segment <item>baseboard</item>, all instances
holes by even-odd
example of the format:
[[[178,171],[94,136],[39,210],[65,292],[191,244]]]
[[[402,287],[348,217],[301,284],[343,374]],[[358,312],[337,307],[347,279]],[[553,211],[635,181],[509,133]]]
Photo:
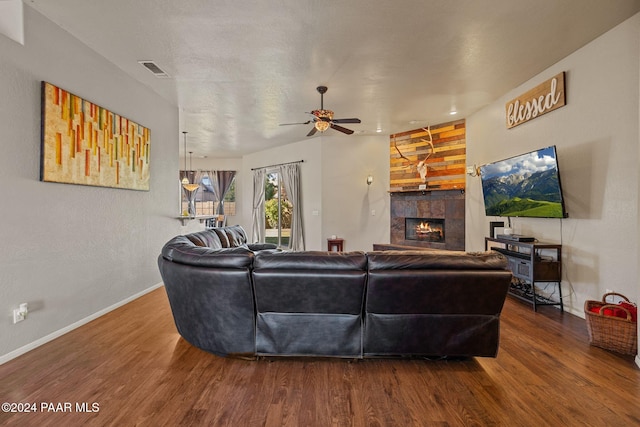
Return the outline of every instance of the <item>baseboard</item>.
[[[640,368],[640,354],[638,354],[637,356],[636,354],[635,361],[636,365]]]
[[[101,310],[91,315],[41,338],[4,355],[0,356],[0,365],[1,365],[11,360],[61,336],[98,318],[146,294],[163,286],[163,282],[161,282],[146,289],[123,300]]]

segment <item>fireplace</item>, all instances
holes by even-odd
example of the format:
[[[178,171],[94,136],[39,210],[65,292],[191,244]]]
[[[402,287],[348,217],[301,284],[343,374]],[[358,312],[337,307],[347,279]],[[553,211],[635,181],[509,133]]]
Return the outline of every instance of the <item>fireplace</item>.
[[[458,190],[440,190],[427,192],[401,192],[391,193],[391,210],[390,244],[394,245],[449,250],[465,250],[465,194]],[[431,232],[424,225],[422,230],[416,229],[421,222],[430,224]],[[432,230],[439,229],[439,233]]]
[[[445,243],[445,219],[431,218],[405,218],[405,240],[410,240],[428,242]]]

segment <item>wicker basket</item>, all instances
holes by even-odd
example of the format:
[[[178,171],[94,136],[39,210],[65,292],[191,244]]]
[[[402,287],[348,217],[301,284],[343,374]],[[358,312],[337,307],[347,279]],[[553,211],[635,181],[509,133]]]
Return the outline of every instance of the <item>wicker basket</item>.
[[[584,308],[590,343],[591,345],[624,354],[634,355],[637,354],[637,323],[632,321],[631,313],[626,309],[618,305],[608,304],[605,299],[611,295],[617,295],[629,301],[627,297],[621,294],[615,293],[608,293],[603,296],[602,301],[586,300]],[[603,314],[605,308],[615,308],[627,312],[627,319],[613,316],[608,316]],[[595,307],[599,307],[599,313],[595,313],[590,310]]]

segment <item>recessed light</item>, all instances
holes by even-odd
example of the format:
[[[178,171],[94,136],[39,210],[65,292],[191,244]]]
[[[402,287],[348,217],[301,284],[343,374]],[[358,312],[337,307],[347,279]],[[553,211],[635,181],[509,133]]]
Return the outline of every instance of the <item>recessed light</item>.
[[[381,128],[377,128],[376,131],[376,133],[381,133],[382,131],[382,129]]]
[[[457,113],[457,111],[453,110],[448,114],[452,115],[456,115]]]

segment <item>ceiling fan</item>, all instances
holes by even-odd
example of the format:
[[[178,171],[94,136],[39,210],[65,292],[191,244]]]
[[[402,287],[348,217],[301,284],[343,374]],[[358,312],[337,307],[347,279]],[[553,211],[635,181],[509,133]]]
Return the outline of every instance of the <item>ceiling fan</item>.
[[[310,114],[314,117],[306,122],[294,123],[288,123],[280,124],[280,126],[314,123],[314,126],[306,136],[313,136],[318,131],[323,132],[329,128],[334,129],[338,131],[349,135],[354,133],[354,131],[338,125],[338,123],[361,123],[361,120],[357,118],[337,119],[333,119],[334,112],[330,110],[325,110],[323,104],[323,95],[327,92],[328,88],[325,86],[319,86],[315,89],[321,94],[321,105],[320,109],[314,110],[306,114]]]

